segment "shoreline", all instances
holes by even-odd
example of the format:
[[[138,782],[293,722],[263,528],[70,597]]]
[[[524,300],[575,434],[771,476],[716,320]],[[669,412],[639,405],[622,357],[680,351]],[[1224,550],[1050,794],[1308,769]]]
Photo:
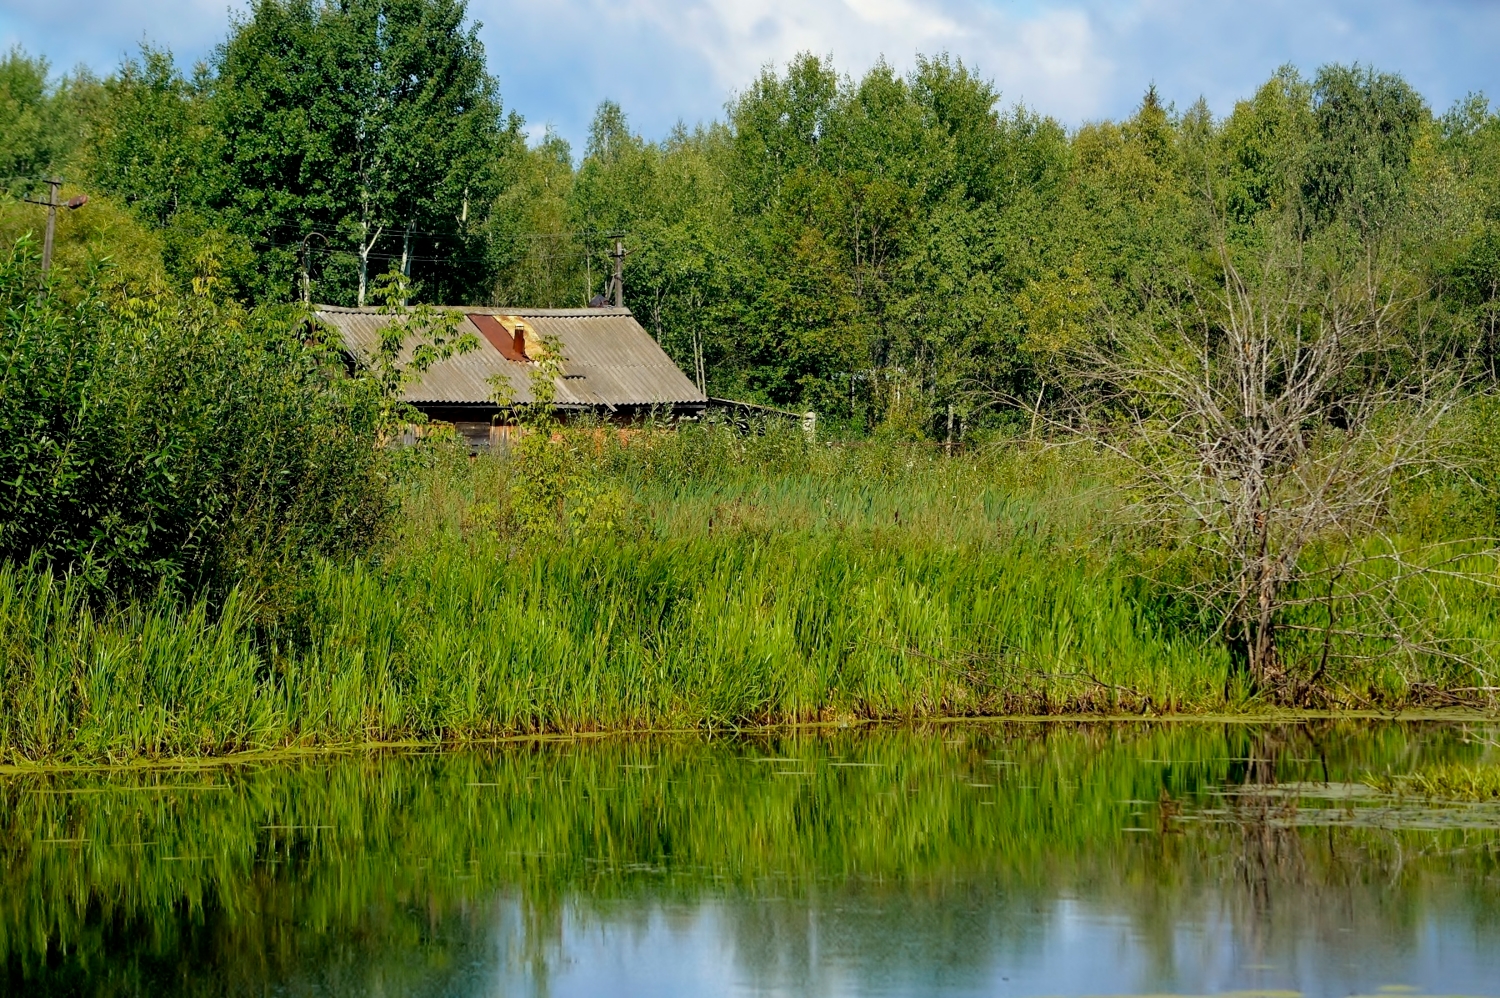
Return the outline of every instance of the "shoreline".
[[[1068,713],[1030,715],[941,716],[903,719],[849,719],[725,727],[629,728],[439,740],[407,739],[283,746],[217,755],[142,758],[119,762],[49,762],[0,764],[0,779],[37,775],[204,771],[261,763],[275,764],[343,755],[375,755],[388,753],[433,754],[509,745],[601,741],[614,739],[692,737],[706,740],[725,736],[742,737],[802,731],[822,732],[854,729],[1003,724],[1298,724],[1316,721],[1360,720],[1385,723],[1500,723],[1500,714],[1467,707],[1419,708],[1390,712],[1370,710],[1268,710],[1264,712],[1147,715]]]

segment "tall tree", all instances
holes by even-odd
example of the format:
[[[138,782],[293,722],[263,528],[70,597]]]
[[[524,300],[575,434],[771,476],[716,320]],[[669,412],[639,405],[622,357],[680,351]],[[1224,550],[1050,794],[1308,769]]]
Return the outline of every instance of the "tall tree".
[[[480,223],[502,184],[512,154],[520,150],[519,117],[504,118],[496,83],[486,70],[483,50],[462,0],[258,0],[216,53],[211,116],[220,140],[214,200],[229,226],[254,238],[262,252],[259,296],[286,297],[311,252],[327,248],[322,295],[365,303],[374,266],[397,265],[436,298],[458,298],[487,291],[491,274]]]
[[[718,324],[715,309],[731,296],[732,226],[722,170],[727,135],[721,127],[690,132],[680,126],[662,143],[647,143],[632,132],[622,111],[613,102],[604,102],[595,116],[587,149],[570,201],[570,214],[583,251],[589,254],[584,276],[591,293],[601,288],[611,262],[612,232],[628,232],[626,301],[663,345],[697,380],[705,380],[708,327]]]
[[[31,57],[19,48],[13,48],[0,59],[0,184],[12,189],[27,189],[44,175],[54,172],[69,155],[77,139],[76,130],[67,119],[63,95],[48,83],[48,65],[45,59]]]
[[[87,165],[90,183],[128,204],[143,221],[160,228],[169,225],[178,213],[206,208],[204,168],[211,158],[216,137],[204,122],[203,79],[188,81],[178,69],[170,52],[143,46],[138,58],[126,59],[119,72],[105,83],[106,98],[88,143]]]
[[[570,204],[575,182],[571,149],[567,141],[549,131],[543,140],[517,157],[514,177],[492,205],[486,223],[487,244],[498,271],[493,296],[495,303],[566,308],[583,303],[591,296],[582,259],[585,247],[578,237],[570,217]]]
[[[1414,145],[1421,128],[1432,118],[1420,95],[1400,77],[1357,66],[1329,65],[1319,71],[1312,88],[1315,131],[1308,149],[1303,192],[1313,219],[1324,224],[1339,218],[1352,223],[1362,234],[1371,234],[1388,221],[1404,190]]]

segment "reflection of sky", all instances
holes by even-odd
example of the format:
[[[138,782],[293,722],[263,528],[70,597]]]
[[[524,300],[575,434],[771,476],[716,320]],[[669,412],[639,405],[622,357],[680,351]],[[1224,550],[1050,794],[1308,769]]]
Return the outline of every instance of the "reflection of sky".
[[[1127,912],[1084,899],[970,896],[967,912],[916,893],[853,901],[825,896],[808,905],[788,900],[565,904],[542,951],[529,950],[521,902],[505,901],[496,913],[496,973],[469,978],[477,994],[573,996],[633,995],[999,996],[1182,993],[1208,994],[1233,990],[1289,990],[1311,995],[1369,994],[1395,985],[1428,993],[1500,994],[1500,946],[1456,912],[1426,915],[1390,934],[1351,926],[1348,905],[1310,903],[1293,925],[1246,924],[1211,894],[1196,898],[1197,914],[1145,932],[1151,913]]]
[[[1222,114],[1285,61],[1310,71],[1326,61],[1363,61],[1403,73],[1441,109],[1471,90],[1500,91],[1500,62],[1493,58],[1493,42],[1500,34],[1500,3],[1472,0],[1029,0],[553,0],[469,0],[506,100],[540,131],[549,123],[576,144],[583,138],[593,107],[604,97],[619,100],[647,135],[661,136],[680,118],[690,123],[718,116],[726,99],[767,63],[781,63],[800,50],[833,54],[838,65],[856,73],[883,55],[899,69],[910,68],[916,53],[952,52],[997,81],[1006,95],[1075,124],[1088,118],[1126,114],[1151,81],[1181,107],[1202,95]],[[0,44],[44,52],[60,68],[82,62],[103,71],[145,38],[171,47],[188,63],[206,56],[225,33],[225,9],[244,11],[246,0],[0,0]]]

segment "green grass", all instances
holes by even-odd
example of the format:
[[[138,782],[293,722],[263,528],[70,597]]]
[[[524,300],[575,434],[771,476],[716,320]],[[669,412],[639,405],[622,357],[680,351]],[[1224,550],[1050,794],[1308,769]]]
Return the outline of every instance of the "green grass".
[[[1500,764],[1449,762],[1406,775],[1376,777],[1371,782],[1378,790],[1406,796],[1469,802],[1500,801]]]
[[[951,459],[927,448],[882,444],[807,447],[796,432],[747,436],[714,429],[636,437],[626,446],[585,433],[531,441],[509,457],[472,460],[435,448],[405,455],[403,526],[373,558],[329,563],[277,591],[275,617],[244,591],[212,608],[161,599],[115,606],[90,605],[82,585],[23,565],[0,566],[0,759],[15,763],[220,754],[281,746],[421,739],[454,743],[520,733],[679,728],[709,729],[798,722],[993,714],[1215,712],[1255,709],[1259,703],[1233,675],[1226,651],[1191,610],[1141,580],[1147,558],[1112,544],[1107,514],[1118,502],[1105,465],[1084,455],[1012,447]],[[1353,705],[1410,701],[1410,676],[1394,664],[1337,674]],[[1448,626],[1476,631],[1493,624],[1493,606],[1481,604]],[[1451,685],[1481,685],[1462,674]]]

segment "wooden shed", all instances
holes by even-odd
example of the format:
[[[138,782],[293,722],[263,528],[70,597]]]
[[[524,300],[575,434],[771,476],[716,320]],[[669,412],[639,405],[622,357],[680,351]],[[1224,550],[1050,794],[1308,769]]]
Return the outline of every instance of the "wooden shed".
[[[444,310],[460,313],[459,331],[475,335],[478,349],[437,362],[406,387],[404,399],[434,421],[451,423],[473,443],[483,444],[505,436],[513,416],[502,398],[518,404],[533,403],[532,384],[544,343],[555,344],[561,355],[561,372],[554,377],[555,407],[561,416],[588,412],[612,423],[630,423],[652,413],[681,417],[699,415],[710,401],[625,308],[529,309],[446,306]],[[368,363],[379,342],[381,328],[404,319],[369,308],[317,306],[317,319],[338,332],[354,363]]]

